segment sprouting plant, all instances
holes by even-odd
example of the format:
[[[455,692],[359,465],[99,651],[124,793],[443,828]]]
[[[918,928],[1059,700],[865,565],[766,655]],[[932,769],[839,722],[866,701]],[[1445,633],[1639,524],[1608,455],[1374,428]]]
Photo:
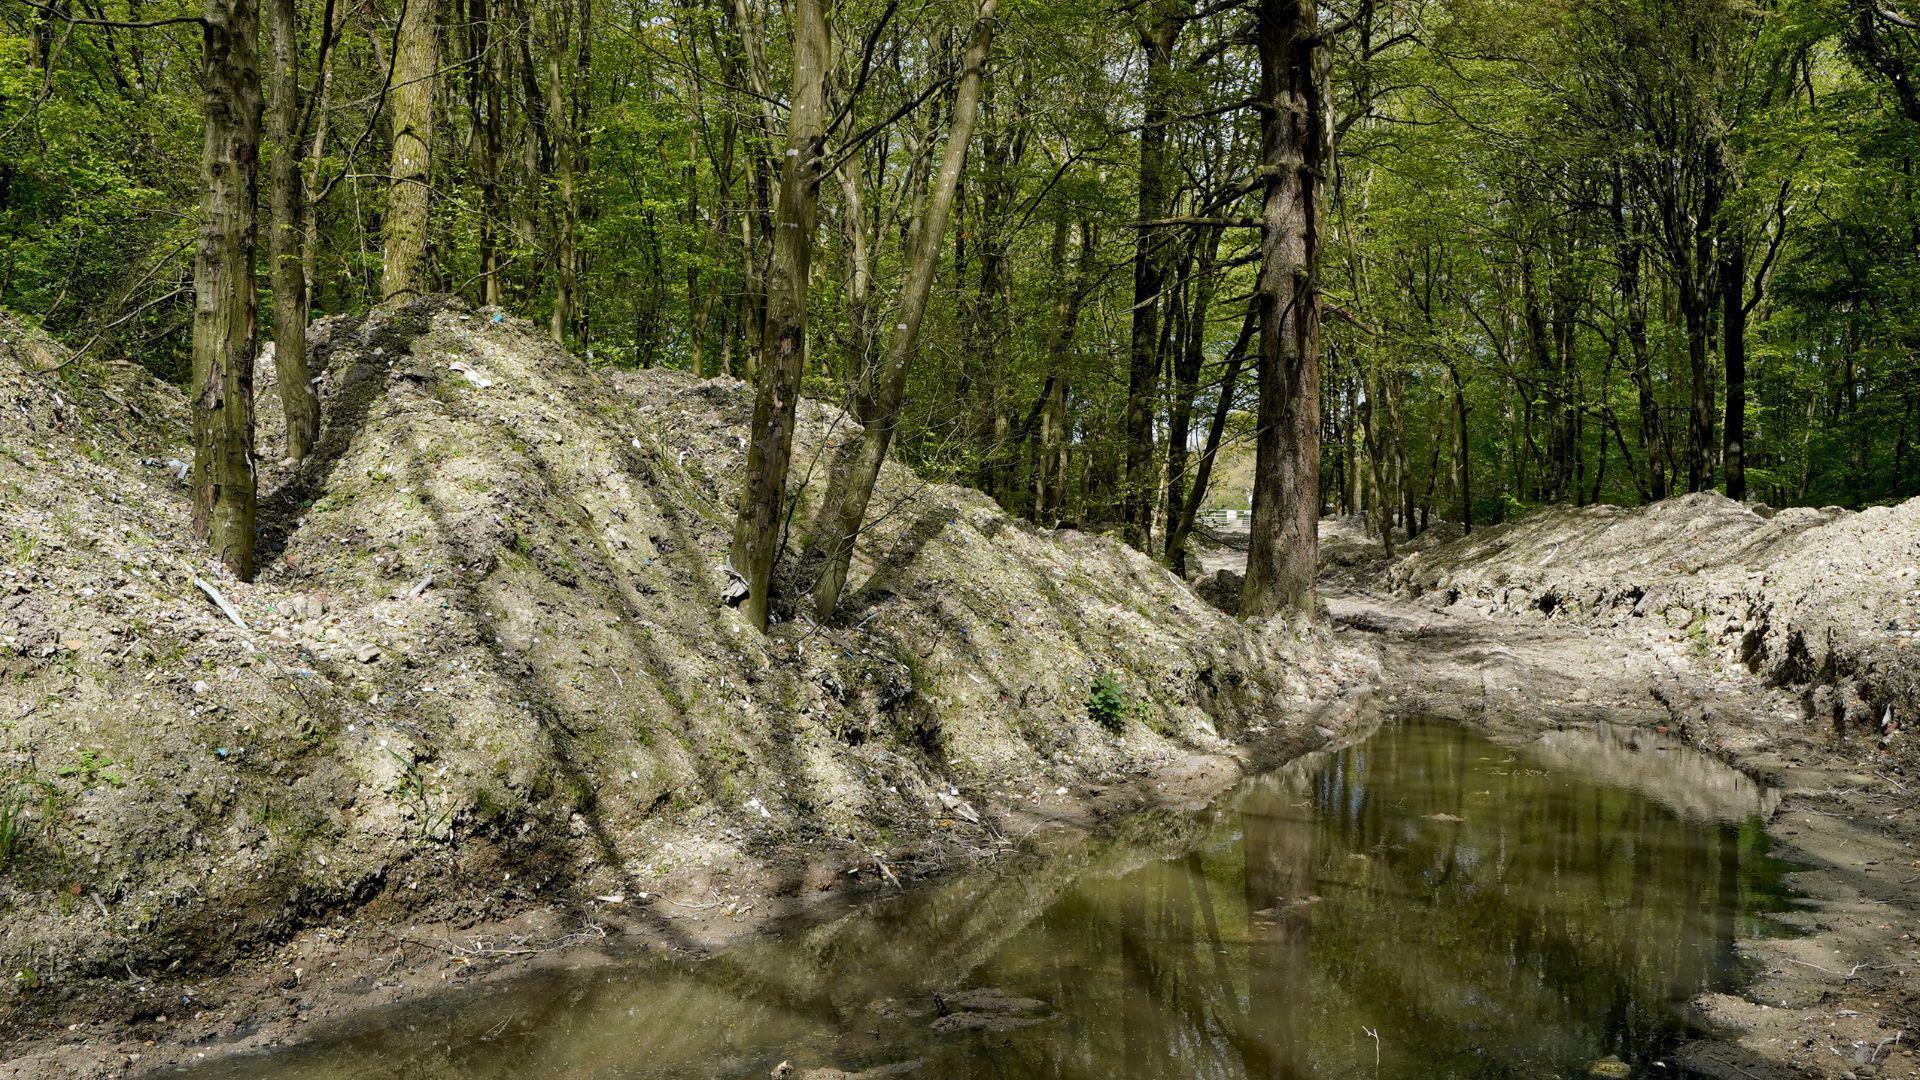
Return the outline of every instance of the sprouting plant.
[[[4,870],[11,862],[20,845],[26,827],[25,812],[28,800],[25,792],[17,788],[11,788],[0,794],[0,871]]]
[[[1136,704],[1122,687],[1114,673],[1108,672],[1100,675],[1094,679],[1087,694],[1086,705],[1089,716],[1102,726],[1117,733],[1122,729],[1128,716],[1136,710]]]
[[[32,562],[39,547],[39,540],[18,527],[9,532],[8,541],[10,561],[22,565]]]
[[[77,777],[83,786],[90,787],[97,782],[103,782],[113,787],[123,786],[124,779],[119,772],[112,769],[113,761],[108,757],[90,749],[81,751],[75,761],[59,769],[57,774],[63,777]]]
[[[403,797],[420,824],[419,838],[432,840],[442,827],[450,824],[454,809],[452,805],[435,810],[428,778],[421,768],[421,763],[411,756],[388,750],[389,754],[403,769],[397,791]]]

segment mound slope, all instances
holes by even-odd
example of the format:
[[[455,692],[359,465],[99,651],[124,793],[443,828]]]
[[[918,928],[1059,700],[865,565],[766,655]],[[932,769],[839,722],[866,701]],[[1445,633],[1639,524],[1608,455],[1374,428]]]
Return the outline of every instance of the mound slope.
[[[81,361],[48,376],[59,350],[13,326],[0,349],[0,392],[9,400],[0,446],[0,806],[16,828],[0,871],[0,906],[11,913],[0,947],[16,1016],[54,1016],[81,987],[144,986],[158,972],[215,971],[322,921],[490,918],[521,905],[589,905],[595,896],[710,896],[718,886],[777,894],[878,870],[901,877],[995,849],[1006,813],[1056,804],[1263,731],[1299,732],[1306,706],[1341,689],[1361,661],[1284,622],[1251,631],[1217,612],[1153,562],[1104,537],[1033,532],[978,494],[887,468],[842,619],[827,627],[788,622],[762,638],[719,602],[732,492],[742,463],[751,395],[740,383],[596,368],[558,349],[520,320],[438,299],[375,318],[321,322],[311,335],[326,417],[318,452],[298,467],[262,465],[262,574],[250,585],[223,576],[190,541],[187,496],[168,460],[185,458],[182,399],[131,365]],[[831,409],[803,403],[796,523],[825,482],[811,460],[848,432]],[[1129,707],[1109,726],[1089,715],[1088,689],[1102,677],[1119,686]],[[261,457],[278,456],[272,391],[262,389]],[[196,579],[216,590],[245,626],[217,610]]]
[[[1854,513],[1840,508],[1768,510],[1704,492],[1633,510],[1608,506],[1551,509],[1410,555],[1390,570],[1391,585],[1414,594],[1441,593],[1449,601],[1552,619],[1573,618],[1643,628],[1683,643],[1697,658],[1742,667],[1779,685],[1804,688],[1806,708],[1842,727],[1888,734],[1920,719],[1920,499]]]

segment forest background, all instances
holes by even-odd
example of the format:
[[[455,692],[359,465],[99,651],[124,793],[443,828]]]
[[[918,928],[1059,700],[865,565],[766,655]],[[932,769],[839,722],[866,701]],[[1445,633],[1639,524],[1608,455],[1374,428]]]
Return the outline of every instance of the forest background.
[[[123,355],[182,385],[193,381],[196,277],[210,215],[250,204],[226,277],[259,282],[258,338],[295,351],[307,319],[444,291],[529,316],[597,363],[761,379],[767,343],[797,331],[797,387],[888,431],[880,448],[936,477],[970,483],[1037,523],[1112,526],[1179,569],[1203,506],[1247,507],[1258,416],[1262,240],[1272,229],[1276,112],[1310,126],[1299,173],[1309,177],[1310,295],[1319,326],[1319,510],[1366,514],[1389,544],[1438,520],[1495,523],[1542,503],[1638,503],[1710,488],[1776,505],[1873,504],[1920,494],[1920,90],[1920,22],[1893,0],[1364,0],[1321,7],[1180,0],[840,0],[212,0],[0,1],[0,306],[40,322],[73,352]],[[219,184],[207,118],[259,124],[258,174]],[[1284,7],[1297,69],[1288,87],[1264,33]],[[318,422],[287,396],[292,443],[256,452],[300,457]],[[796,218],[785,185],[810,180],[817,206]],[[808,555],[831,563],[837,538],[817,525]],[[901,359],[893,412],[884,393],[890,358]],[[253,312],[226,340],[255,340]]]

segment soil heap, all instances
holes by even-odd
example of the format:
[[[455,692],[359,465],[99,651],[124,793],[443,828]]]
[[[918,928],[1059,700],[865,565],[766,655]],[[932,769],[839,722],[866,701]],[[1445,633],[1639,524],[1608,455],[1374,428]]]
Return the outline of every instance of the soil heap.
[[[1251,630],[1217,612],[1153,561],[1105,537],[1031,530],[979,494],[887,467],[841,619],[829,627],[789,620],[763,638],[721,602],[732,497],[744,460],[751,391],[739,382],[599,368],[556,347],[522,320],[436,298],[379,317],[322,321],[311,334],[326,429],[308,461],[261,466],[261,574],[242,584],[211,565],[189,534],[185,403],[178,391],[125,362],[76,358],[14,324],[0,331],[0,899],[5,1010],[21,1021],[60,1019],[86,994],[135,1020],[164,1010],[148,983],[229,967],[321,922],[489,919],[520,906],[705,897],[722,874],[735,890],[779,893],[821,887],[850,873],[902,878],[998,849],[1008,813],[1053,807],[1262,732],[1315,739],[1305,708],[1361,678],[1364,661],[1285,621]],[[836,410],[803,401],[798,441],[796,534],[825,484],[824,452],[855,432]],[[262,364],[260,457],[282,446],[266,362]]]
[[[1606,506],[1549,509],[1412,554],[1392,566],[1388,582],[1401,591],[1498,612],[1553,620],[1574,619],[1645,631],[1681,643],[1698,660],[1749,670],[1776,685],[1802,688],[1806,709],[1848,730],[1873,732],[1897,746],[1900,727],[1920,721],[1920,499],[1853,512],[1841,508],[1773,510],[1702,492],[1635,509]]]

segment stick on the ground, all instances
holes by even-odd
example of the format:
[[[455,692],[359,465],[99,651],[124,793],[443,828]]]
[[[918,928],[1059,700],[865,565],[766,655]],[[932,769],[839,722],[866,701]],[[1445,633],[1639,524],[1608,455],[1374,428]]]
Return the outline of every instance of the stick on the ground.
[[[206,594],[229,619],[240,629],[250,633],[250,628],[235,609],[214,586],[196,575],[193,579],[193,584]]]

